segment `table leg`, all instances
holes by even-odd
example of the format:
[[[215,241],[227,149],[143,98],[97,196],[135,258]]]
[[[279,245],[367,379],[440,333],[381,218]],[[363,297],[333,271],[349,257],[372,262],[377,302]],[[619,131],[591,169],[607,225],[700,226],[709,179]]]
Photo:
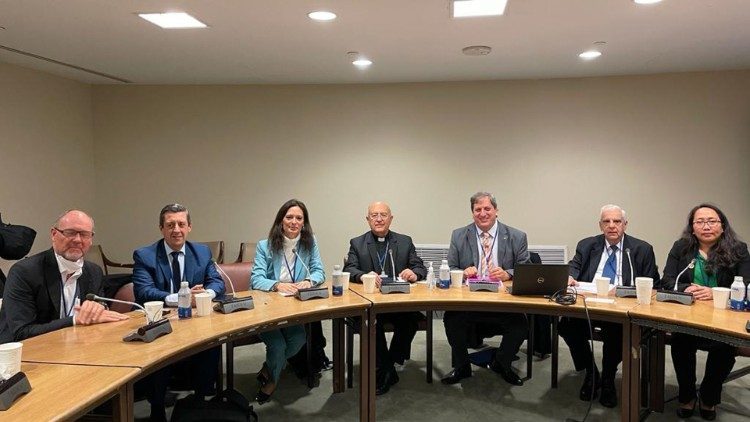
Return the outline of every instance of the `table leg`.
[[[133,413],[134,399],[133,382],[129,382],[118,389],[118,393],[112,400],[112,420],[116,422],[126,422],[133,421],[134,417]]]
[[[342,318],[336,318],[332,320],[333,350],[333,393],[339,393],[343,392],[345,388],[344,371],[345,362],[344,361],[344,324]]]
[[[370,308],[361,314],[359,331],[360,345],[360,421],[375,422],[375,401],[374,360],[374,339],[375,335],[374,320],[374,313]],[[370,361],[370,356],[373,356],[372,363]]]
[[[551,345],[551,388],[558,388],[558,354],[559,346],[558,327],[559,317],[553,315],[552,320]]]
[[[665,333],[662,331],[657,331],[652,338],[649,357],[650,362],[649,395],[649,404],[650,410],[662,413],[664,410],[664,388],[665,366]]]
[[[640,352],[641,330],[639,326],[633,325],[628,321],[623,323],[623,361],[622,384],[622,421],[638,421],[640,417],[640,367],[641,365]]]
[[[427,358],[426,367],[426,379],[427,383],[432,383],[433,373],[433,320],[434,314],[432,310],[426,312],[427,323],[426,338],[426,360]]]

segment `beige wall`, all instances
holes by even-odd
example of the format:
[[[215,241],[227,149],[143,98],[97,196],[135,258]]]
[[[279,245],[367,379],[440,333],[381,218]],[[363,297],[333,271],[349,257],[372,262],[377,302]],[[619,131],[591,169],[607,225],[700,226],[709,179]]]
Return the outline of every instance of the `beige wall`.
[[[39,251],[50,247],[49,230],[55,218],[65,209],[72,208],[94,209],[94,153],[92,132],[91,89],[89,85],[15,66],[0,63],[0,211],[4,221],[35,227],[38,233],[32,252]],[[0,268],[7,270],[11,263],[0,260]]]
[[[604,203],[617,202],[629,211],[629,232],[654,244],[661,267],[671,242],[678,236],[689,208],[703,199],[719,203],[744,239],[750,238],[747,156],[750,152],[750,71],[575,79],[378,85],[291,86],[94,86],[93,96],[98,237],[112,257],[126,261],[134,248],[158,239],[157,214],[162,205],[177,200],[191,208],[194,220],[193,240],[226,240],[233,259],[240,241],[263,239],[280,204],[292,196],[307,202],[327,271],[346,253],[349,239],[365,231],[365,205],[376,198],[390,201],[396,217],[392,229],[411,235],[418,243],[447,243],[452,229],[471,222],[468,199],[475,190],[490,190],[498,196],[501,220],[528,232],[530,244],[567,244],[571,254],[578,239],[597,233],[598,208]]]

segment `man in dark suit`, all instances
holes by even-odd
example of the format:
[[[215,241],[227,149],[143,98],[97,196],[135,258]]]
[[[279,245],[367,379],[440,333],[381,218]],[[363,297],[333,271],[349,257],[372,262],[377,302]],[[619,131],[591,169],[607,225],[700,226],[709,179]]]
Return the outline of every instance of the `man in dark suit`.
[[[617,205],[606,205],[601,208],[599,226],[602,234],[581,240],[577,245],[575,255],[569,263],[569,285],[575,285],[578,281],[591,282],[597,277],[608,277],[613,287],[618,285],[631,286],[635,277],[652,277],[656,286],[659,280],[659,275],[652,246],[646,242],[624,234],[628,223],[625,211]],[[577,371],[586,370],[586,375],[579,394],[581,400],[587,401],[596,398],[598,392],[601,388],[600,404],[611,408],[617,406],[617,395],[614,381],[618,366],[622,359],[622,325],[614,323],[597,321],[593,325],[600,327],[603,340],[602,370],[601,377],[595,363],[592,368],[592,353],[590,345],[589,327],[586,320],[578,318],[562,318],[559,327],[559,332],[568,345]]]
[[[526,233],[497,221],[497,202],[492,194],[485,192],[478,192],[471,197],[470,202],[474,223],[453,231],[448,256],[448,263],[451,269],[464,270],[464,279],[476,277],[501,281],[512,280],[514,264],[529,262],[529,254]],[[503,334],[502,343],[489,366],[511,385],[523,385],[522,381],[511,367],[512,361],[528,333],[527,321],[523,314],[511,313],[494,313],[445,311],[444,322],[447,337],[452,349],[452,371],[441,380],[444,384],[454,384],[472,375],[468,352],[469,335],[472,324],[479,323],[487,323],[497,326]]]
[[[127,316],[108,310],[97,302],[84,300],[89,293],[101,294],[102,282],[102,269],[95,264],[84,260],[84,256],[92,244],[94,233],[94,220],[80,210],[69,210],[60,217],[50,231],[52,248],[17,262],[9,271],[3,303],[0,313],[0,343],[19,341],[59,329],[75,325],[86,325],[124,320]]]
[[[361,283],[361,275],[369,273],[376,274],[376,286],[380,286],[381,278],[397,276],[405,281],[412,283],[425,278],[426,270],[421,259],[417,255],[412,239],[408,236],[390,231],[393,216],[387,203],[376,202],[369,205],[366,218],[371,230],[364,234],[351,240],[345,271],[350,272],[350,281]],[[376,395],[385,394],[399,379],[393,364],[403,365],[410,357],[411,343],[418,328],[418,323],[422,316],[420,312],[379,313],[376,325]],[[388,347],[383,326],[387,323],[392,324],[394,332],[390,347]]]
[[[161,210],[159,218],[159,228],[164,238],[151,245],[136,250],[133,255],[134,263],[133,274],[134,292],[137,302],[142,303],[149,301],[163,301],[170,306],[177,306],[180,281],[187,281],[193,294],[206,292],[214,297],[225,293],[224,283],[212,260],[211,253],[207,246],[187,241],[187,237],[192,228],[188,210],[180,204],[169,204]],[[193,372],[196,396],[203,397],[212,393],[220,358],[220,347],[215,347],[190,357],[189,366]],[[164,401],[168,381],[173,367],[168,367],[153,374],[146,383],[149,387],[148,398],[151,405],[151,420],[166,420]]]

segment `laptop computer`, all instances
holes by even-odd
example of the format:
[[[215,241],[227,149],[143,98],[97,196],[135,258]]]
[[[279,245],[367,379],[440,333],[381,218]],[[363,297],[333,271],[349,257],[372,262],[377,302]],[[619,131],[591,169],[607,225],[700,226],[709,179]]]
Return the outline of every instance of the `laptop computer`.
[[[514,269],[514,273],[512,287],[509,291],[512,295],[551,295],[562,289],[566,289],[569,272],[569,268],[568,264],[517,264]]]

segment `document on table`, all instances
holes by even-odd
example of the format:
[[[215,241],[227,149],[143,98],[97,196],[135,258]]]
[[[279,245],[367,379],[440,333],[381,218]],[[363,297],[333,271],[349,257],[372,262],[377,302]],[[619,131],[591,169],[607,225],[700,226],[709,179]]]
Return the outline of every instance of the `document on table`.
[[[581,282],[579,281],[574,287],[578,293],[592,293],[596,294],[597,292],[596,284],[592,282]],[[614,285],[610,285],[610,291],[616,287]]]

